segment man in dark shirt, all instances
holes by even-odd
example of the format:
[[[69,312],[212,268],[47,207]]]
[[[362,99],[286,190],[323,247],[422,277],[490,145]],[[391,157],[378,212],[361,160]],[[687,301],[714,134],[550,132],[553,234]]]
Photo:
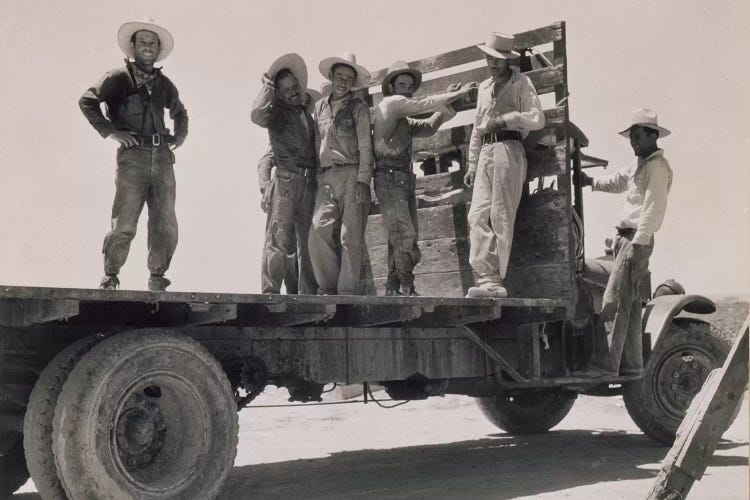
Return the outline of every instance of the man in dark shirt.
[[[120,144],[117,154],[116,192],[112,210],[112,228],[105,238],[103,247],[105,275],[100,284],[101,289],[116,289],[119,285],[118,273],[126,260],[131,242],[135,235],[139,216],[145,203],[149,209],[148,232],[148,265],[150,273],[148,288],[153,291],[164,291],[171,282],[164,276],[176,248],[178,232],[175,208],[174,149],[184,143],[188,130],[188,117],[175,86],[154,64],[168,56],[174,45],[171,33],[148,19],[142,22],[129,22],[122,25],[118,32],[118,43],[127,57],[124,67],[110,71],[95,85],[87,90],[78,102],[84,115],[102,137],[113,139]],[[174,136],[165,125],[163,109],[168,109],[174,125]],[[106,103],[106,117],[102,112],[100,103]]]
[[[295,239],[299,271],[298,290],[300,294],[316,294],[317,287],[307,244],[315,198],[317,161],[315,143],[315,126],[307,104],[308,100],[304,90],[307,84],[307,71],[305,63],[299,55],[291,53],[277,59],[262,78],[263,86],[252,107],[251,119],[255,124],[268,129],[273,156],[276,166],[275,175],[274,194],[269,200],[269,216],[262,259],[262,293],[280,294],[281,284],[290,266],[288,255],[295,253]]]

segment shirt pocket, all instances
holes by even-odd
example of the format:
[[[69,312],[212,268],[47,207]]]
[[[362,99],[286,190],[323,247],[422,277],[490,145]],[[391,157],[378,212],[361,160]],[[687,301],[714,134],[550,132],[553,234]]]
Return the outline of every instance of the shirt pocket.
[[[338,115],[334,121],[335,129],[335,133],[337,137],[353,137],[355,134],[355,126],[353,117],[338,117]]]

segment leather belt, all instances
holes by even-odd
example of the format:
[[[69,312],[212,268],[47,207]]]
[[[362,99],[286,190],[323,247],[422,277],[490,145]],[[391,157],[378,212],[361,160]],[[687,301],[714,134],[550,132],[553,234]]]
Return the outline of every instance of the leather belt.
[[[280,165],[277,167],[295,174],[301,175],[307,178],[315,177],[317,172],[317,168],[305,168],[293,166],[286,166]]]
[[[399,160],[381,159],[383,160],[376,160],[375,165],[375,171],[390,171],[394,170],[399,171],[411,171],[411,161],[409,158],[407,161]]]
[[[495,132],[491,134],[484,134],[482,140],[482,144],[490,144],[498,142],[502,142],[510,140],[514,140],[521,141],[522,139],[521,133],[517,131],[504,130],[500,130]]]
[[[156,147],[164,145],[165,146],[174,143],[175,141],[173,136],[166,134],[154,134],[150,135],[136,135],[140,146]]]

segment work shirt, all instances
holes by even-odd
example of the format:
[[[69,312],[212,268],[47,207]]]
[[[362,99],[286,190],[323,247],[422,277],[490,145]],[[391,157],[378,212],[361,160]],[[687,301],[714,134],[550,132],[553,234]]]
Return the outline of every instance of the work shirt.
[[[272,147],[269,145],[266,151],[259,161],[257,166],[258,174],[258,184],[262,192],[266,190],[271,180],[273,167],[274,167],[274,159]]]
[[[251,113],[251,120],[256,124],[269,130],[269,137],[277,165],[283,168],[315,168],[317,165],[314,123],[309,111],[303,106],[290,106],[274,98],[274,86],[268,81],[263,86],[253,105]]]
[[[418,98],[410,98],[398,95],[384,97],[374,111],[374,125],[373,130],[374,148],[375,163],[386,158],[408,163],[411,159],[412,138],[429,136],[435,133],[442,123],[452,118],[456,113],[452,108],[445,105],[450,95],[444,93],[436,95]],[[413,118],[409,116],[421,114],[435,112],[430,118],[420,119]]]
[[[141,135],[162,134],[166,135],[170,133],[164,122],[164,108],[169,109],[169,117],[174,121],[174,130],[175,144],[179,146],[184,142],[188,132],[188,116],[175,85],[161,72],[161,68],[155,68],[153,78],[142,80],[140,86],[133,73],[133,65],[126,60],[126,66],[110,71],[96,84],[85,92],[78,102],[84,115],[101,136],[105,137],[118,130],[131,131]],[[105,103],[107,108],[106,117],[102,112],[100,103]]]
[[[372,176],[373,164],[373,156],[372,141],[370,131],[370,119],[369,108],[366,102],[350,93],[337,100],[333,100],[330,96],[320,100],[315,105],[315,118],[317,125],[320,164],[322,168],[334,167],[338,165],[358,165],[357,181],[368,185]],[[348,116],[346,109],[352,99],[352,116]]]
[[[621,193],[627,191],[627,195],[621,207],[616,224],[619,228],[636,230],[632,242],[636,244],[649,245],[653,235],[661,226],[666,210],[668,194],[671,187],[673,176],[669,163],[663,155],[663,150],[659,149],[644,159],[639,158],[629,167],[612,175],[594,178],[592,184],[592,190],[614,193]]]
[[[517,67],[511,67],[512,72],[508,81],[502,84],[498,90],[491,77],[480,84],[478,91],[476,117],[470,140],[468,159],[468,171],[476,171],[479,155],[482,145],[482,138],[489,122],[500,117],[506,122],[503,130],[519,132],[524,139],[530,131],[542,129],[546,123],[542,107],[534,86],[528,77],[520,73]]]

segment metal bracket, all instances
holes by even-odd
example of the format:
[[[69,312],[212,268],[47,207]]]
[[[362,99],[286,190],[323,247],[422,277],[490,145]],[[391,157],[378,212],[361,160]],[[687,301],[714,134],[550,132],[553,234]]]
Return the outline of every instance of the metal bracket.
[[[525,378],[519,373],[496,351],[479,337],[478,335],[465,325],[460,324],[455,326],[463,335],[483,351],[505,371],[512,377],[514,381],[528,384],[529,380]]]

